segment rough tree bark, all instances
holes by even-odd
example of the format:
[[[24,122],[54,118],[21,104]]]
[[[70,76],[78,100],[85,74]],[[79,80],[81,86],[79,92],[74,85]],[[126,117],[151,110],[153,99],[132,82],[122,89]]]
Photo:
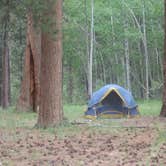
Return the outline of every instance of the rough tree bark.
[[[51,127],[55,126],[61,122],[63,118],[62,103],[62,30],[61,32],[62,26],[61,28],[62,20],[62,0],[56,0],[55,4],[50,5],[51,7],[45,16],[46,17],[48,17],[49,21],[51,24],[49,28],[50,32],[44,31],[42,31],[42,47],[41,66],[41,70],[40,83],[41,87],[39,113],[38,118],[37,127],[43,127],[41,128]],[[56,33],[52,33],[55,31],[56,29]],[[49,0],[48,3],[50,2]]]
[[[163,68],[163,75],[164,77],[163,76],[164,80],[163,93],[163,99],[162,100],[163,102],[160,114],[160,116],[165,117],[166,117],[166,0],[164,1],[165,13],[165,24],[164,29],[165,33],[164,40],[164,53]]]
[[[35,28],[33,24],[33,19],[32,14],[30,11],[27,17],[28,21],[27,28],[26,47],[25,51],[24,68],[23,79],[21,84],[21,88],[20,95],[18,99],[17,106],[17,110],[20,111],[27,111],[32,110],[36,112],[38,109],[40,93],[40,84],[39,80],[40,72],[40,66],[41,46],[41,34],[39,29]]]

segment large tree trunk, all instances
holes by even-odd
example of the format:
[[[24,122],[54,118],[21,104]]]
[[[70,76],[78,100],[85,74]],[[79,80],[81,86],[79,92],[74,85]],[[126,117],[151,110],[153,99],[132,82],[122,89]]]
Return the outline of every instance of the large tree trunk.
[[[164,78],[163,76],[164,80],[163,93],[163,103],[162,108],[160,114],[160,116],[165,117],[166,117],[166,0],[165,0],[164,4],[165,8],[165,27],[164,25],[165,30],[165,34],[164,38],[165,36],[164,41],[164,54],[163,69],[164,70],[163,73]]]
[[[28,15],[27,33],[27,37],[25,53],[24,68],[23,78],[21,86],[21,90],[19,98],[17,104],[17,110],[22,111],[27,111],[32,110],[36,112],[39,104],[40,90],[40,84],[39,80],[40,70],[40,66],[41,46],[41,36],[40,31],[39,29],[35,29],[33,24],[33,20],[31,12]]]
[[[38,118],[37,127],[41,127],[44,128],[54,126],[58,124],[62,121],[63,117],[62,104],[62,34],[61,30],[62,18],[62,0],[56,0],[56,4],[52,4],[52,9],[50,9],[46,16],[52,22],[49,28],[49,29],[51,33],[47,32],[42,32],[42,46],[41,67],[41,74],[40,81],[41,89],[40,93],[41,97],[40,100],[39,113]],[[56,34],[52,32],[56,30]]]

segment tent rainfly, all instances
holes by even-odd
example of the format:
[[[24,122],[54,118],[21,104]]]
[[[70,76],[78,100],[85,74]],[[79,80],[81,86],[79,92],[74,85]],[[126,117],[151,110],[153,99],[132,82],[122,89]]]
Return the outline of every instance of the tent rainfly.
[[[129,91],[118,85],[114,84],[110,84],[108,85],[107,85],[98,90],[99,91],[94,92],[91,98],[88,103],[88,107],[85,113],[85,118],[92,119],[96,119],[97,117],[110,118],[115,118],[132,117],[136,117],[140,116],[140,114],[138,110],[138,107],[133,97]]]

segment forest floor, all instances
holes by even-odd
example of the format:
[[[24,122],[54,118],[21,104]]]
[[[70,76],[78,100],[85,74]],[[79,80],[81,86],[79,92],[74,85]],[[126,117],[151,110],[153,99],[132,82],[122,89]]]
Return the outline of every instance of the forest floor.
[[[166,166],[166,119],[154,117],[143,117],[138,119],[112,120],[100,120],[83,124],[79,123],[69,124],[67,123],[57,129],[39,130],[33,128],[34,124],[29,121],[25,126],[15,126],[6,127],[2,125],[0,127],[0,166],[24,166],[28,165],[37,166],[106,166],[149,166]]]

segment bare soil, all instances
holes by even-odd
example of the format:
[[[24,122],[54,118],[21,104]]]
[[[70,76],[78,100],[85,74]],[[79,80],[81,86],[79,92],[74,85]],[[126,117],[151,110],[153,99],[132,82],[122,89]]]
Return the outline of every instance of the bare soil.
[[[80,130],[79,134],[69,135],[62,138],[58,137],[57,134],[52,134],[48,132],[44,132],[39,130],[26,128],[6,129],[0,129],[0,166],[10,165],[13,166],[79,166],[145,166],[149,165],[152,166],[166,166],[166,119],[156,118],[142,118],[135,120],[131,119],[123,121],[120,128],[108,127],[107,132],[102,130],[102,128],[95,130],[85,125],[79,125]]]

